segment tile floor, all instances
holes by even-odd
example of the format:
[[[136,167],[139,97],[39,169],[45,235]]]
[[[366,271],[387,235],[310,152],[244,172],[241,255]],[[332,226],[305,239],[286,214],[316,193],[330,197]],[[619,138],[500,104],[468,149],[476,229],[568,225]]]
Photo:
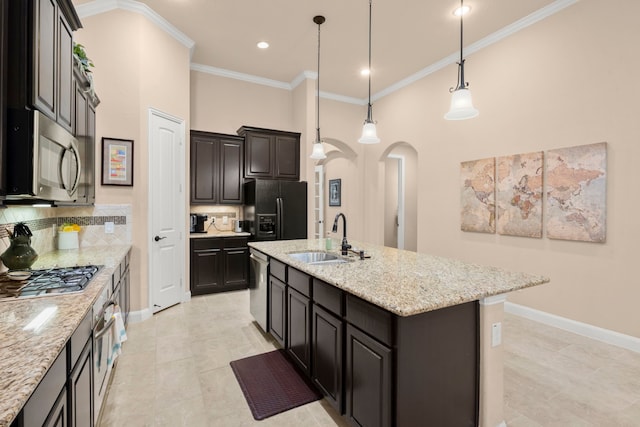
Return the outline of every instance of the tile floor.
[[[240,291],[192,298],[190,302],[167,309],[144,322],[130,325],[126,342],[114,373],[101,420],[101,426],[198,426],[231,427],[242,426],[315,427],[348,425],[325,402],[318,401],[260,421],[254,421],[229,365],[230,361],[276,348],[274,343],[254,326],[248,310],[248,291]],[[506,315],[504,331],[505,365],[505,417],[509,427],[568,426],[640,426],[640,355],[511,315]]]

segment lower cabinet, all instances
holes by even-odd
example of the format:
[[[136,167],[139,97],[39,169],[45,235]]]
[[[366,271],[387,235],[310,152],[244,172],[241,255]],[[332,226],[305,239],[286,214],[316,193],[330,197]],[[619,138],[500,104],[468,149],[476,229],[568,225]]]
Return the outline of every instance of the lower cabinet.
[[[192,295],[201,295],[218,292],[242,289],[248,287],[249,260],[249,250],[247,245],[248,239],[244,237],[239,238],[233,237],[223,238],[193,238],[190,242],[190,289]]]
[[[392,350],[378,342],[366,334],[349,324],[346,328],[346,416],[353,424],[361,426],[382,427],[391,426],[391,412]]]
[[[294,360],[307,375],[311,374],[311,303],[310,299],[289,286],[287,289],[287,350]]]
[[[15,426],[24,427],[59,426],[67,426],[67,419],[65,415],[67,411],[67,396],[66,391],[67,369],[67,351],[65,347],[54,362],[23,408],[22,412],[14,424]]]
[[[70,425],[68,421],[67,413],[68,409],[68,405],[67,394],[65,389],[63,389],[55,403],[53,407],[49,416],[43,425],[43,427],[66,427]]]
[[[269,330],[271,334],[282,347],[286,347],[287,315],[286,309],[287,305],[287,286],[282,282],[274,277],[269,278],[268,296]]]
[[[79,359],[71,373],[68,381],[70,425],[77,427],[91,427],[93,424],[93,404],[92,369],[93,365],[92,350],[93,344],[90,339],[86,344],[84,349]]]
[[[311,377],[314,383],[321,389],[327,400],[339,413],[343,413],[343,348],[344,328],[342,319],[321,308],[319,305],[313,304],[311,342],[313,365]]]

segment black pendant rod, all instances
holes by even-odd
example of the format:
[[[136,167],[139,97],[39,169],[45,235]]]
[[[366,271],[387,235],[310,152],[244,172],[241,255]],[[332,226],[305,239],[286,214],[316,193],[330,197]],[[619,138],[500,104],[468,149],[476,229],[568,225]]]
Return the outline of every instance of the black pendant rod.
[[[368,75],[368,103],[367,122],[372,122],[372,115],[371,94],[371,53],[372,49],[371,48],[372,44],[371,40],[372,36],[372,0],[369,0],[369,43],[368,70],[369,74]]]
[[[464,76],[464,67],[463,46],[463,17],[464,13],[463,8],[463,0],[461,0],[460,13],[460,58],[459,67],[460,65],[459,74],[460,74],[459,79],[458,89],[466,88],[467,84],[465,83]]]
[[[316,100],[316,142],[321,142],[320,135],[319,115],[320,81],[320,28],[321,24],[325,22],[325,18],[322,16],[316,16],[312,19],[318,26],[318,58],[317,63]]]

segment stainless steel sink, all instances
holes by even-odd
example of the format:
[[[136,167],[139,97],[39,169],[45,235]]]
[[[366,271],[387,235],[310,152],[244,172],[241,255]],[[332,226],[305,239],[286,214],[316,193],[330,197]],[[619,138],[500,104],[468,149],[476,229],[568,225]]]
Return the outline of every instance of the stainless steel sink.
[[[320,264],[324,265],[329,264],[334,264],[347,263],[348,261],[336,255],[324,252],[301,252],[299,253],[293,253],[289,254],[289,256],[299,261],[304,263],[316,265]]]

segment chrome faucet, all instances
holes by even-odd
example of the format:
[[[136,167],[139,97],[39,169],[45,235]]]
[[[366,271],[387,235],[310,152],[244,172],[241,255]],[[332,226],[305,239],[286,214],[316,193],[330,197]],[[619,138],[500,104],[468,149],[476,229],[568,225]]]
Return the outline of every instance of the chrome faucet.
[[[348,255],[348,251],[351,247],[347,240],[347,229],[346,218],[343,213],[339,213],[335,217],[332,230],[333,233],[337,233],[338,229],[338,220],[341,216],[343,220],[343,237],[341,245],[341,252],[344,256]]]

